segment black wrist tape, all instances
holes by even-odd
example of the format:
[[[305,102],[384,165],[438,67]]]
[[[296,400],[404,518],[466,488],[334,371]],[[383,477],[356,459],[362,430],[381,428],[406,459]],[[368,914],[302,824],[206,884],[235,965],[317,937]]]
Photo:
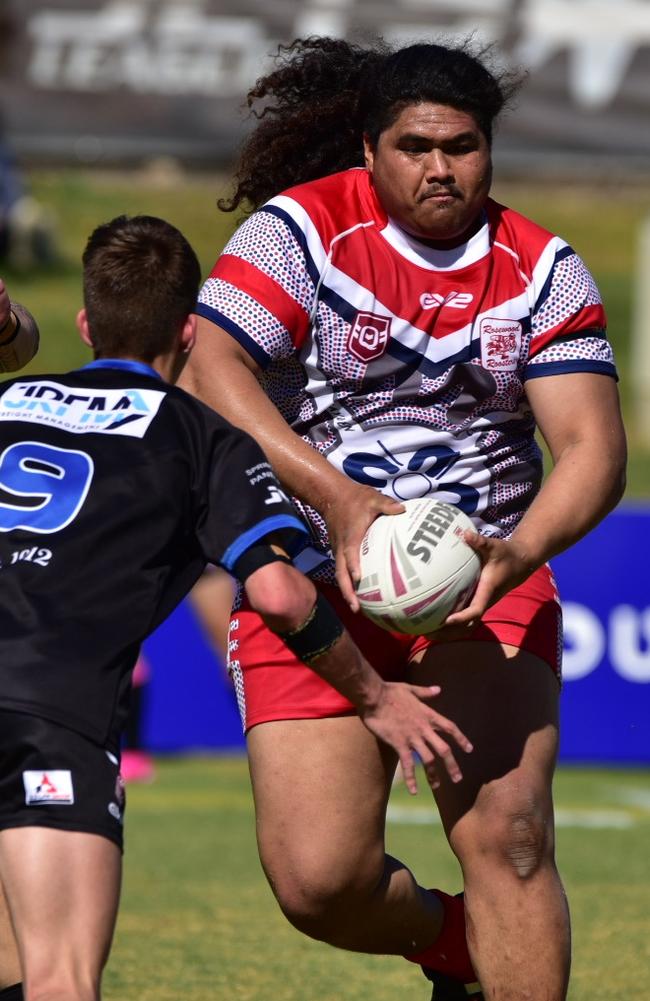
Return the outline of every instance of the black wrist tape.
[[[334,609],[323,595],[319,593],[315,603],[307,619],[296,629],[286,632],[277,632],[290,650],[303,662],[309,665],[332,648],[344,632],[344,627]]]
[[[278,561],[291,564],[291,560],[287,557],[274,551],[270,545],[264,543],[254,545],[243,553],[235,563],[232,571],[235,577],[243,583],[255,571],[268,564]]]

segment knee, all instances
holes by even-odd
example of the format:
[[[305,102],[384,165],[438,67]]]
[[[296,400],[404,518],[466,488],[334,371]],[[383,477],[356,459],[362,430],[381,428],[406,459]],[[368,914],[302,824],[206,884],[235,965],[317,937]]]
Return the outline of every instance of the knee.
[[[282,912],[294,927],[312,938],[334,944],[350,922],[354,922],[357,907],[361,901],[367,899],[376,887],[381,877],[381,870],[370,865],[360,865],[353,870],[346,866],[336,868],[303,865],[299,867],[289,867],[281,873],[267,874],[272,888]]]
[[[76,971],[69,971],[58,972],[54,971],[30,977],[28,973],[23,986],[23,993],[25,1001],[98,1001],[100,995],[99,984],[92,979],[84,977]]]
[[[480,810],[479,814],[458,839],[455,850],[466,872],[485,865],[496,866],[515,877],[519,881],[528,881],[545,867],[554,864],[554,841],[552,809],[531,799],[511,799],[504,802],[499,796],[499,801],[490,804],[488,808]]]

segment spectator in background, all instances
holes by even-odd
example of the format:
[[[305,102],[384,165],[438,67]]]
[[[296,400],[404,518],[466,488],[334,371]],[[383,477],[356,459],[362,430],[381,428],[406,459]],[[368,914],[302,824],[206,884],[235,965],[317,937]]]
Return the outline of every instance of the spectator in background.
[[[145,654],[141,651],[134,668],[132,678],[132,686],[130,707],[124,730],[121,760],[121,776],[126,783],[141,782],[151,782],[155,776],[155,768],[152,756],[143,744],[143,726],[147,689],[150,682],[151,668]]]
[[[57,258],[55,231],[52,215],[29,191],[21,171],[3,134],[0,130],[0,261],[6,262],[11,268],[21,271],[53,263]]]
[[[218,660],[224,663],[227,656],[230,613],[235,592],[235,583],[230,575],[218,567],[209,566],[189,594],[189,599],[202,627],[209,644]]]
[[[7,137],[0,111],[0,261],[18,270],[28,270],[33,267],[51,263],[56,257],[56,241],[52,215],[30,193]],[[0,67],[6,65],[12,54],[12,40],[16,33],[16,21],[11,11],[5,8],[0,13]]]

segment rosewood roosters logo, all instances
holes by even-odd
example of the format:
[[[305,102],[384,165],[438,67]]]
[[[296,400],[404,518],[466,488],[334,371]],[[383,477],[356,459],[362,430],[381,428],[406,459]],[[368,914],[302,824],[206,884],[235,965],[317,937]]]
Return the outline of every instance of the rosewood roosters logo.
[[[483,367],[495,371],[511,372],[516,370],[520,351],[522,326],[519,321],[490,318],[483,318],[480,325],[482,363]]]
[[[383,354],[387,346],[390,334],[391,318],[367,312],[358,312],[350,331],[347,344],[349,352],[360,360],[366,363],[379,357]]]

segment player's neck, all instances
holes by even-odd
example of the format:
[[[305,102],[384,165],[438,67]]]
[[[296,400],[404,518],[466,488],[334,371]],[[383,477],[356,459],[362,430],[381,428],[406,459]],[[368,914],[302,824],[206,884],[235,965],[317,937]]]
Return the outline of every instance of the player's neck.
[[[96,355],[96,360],[108,361],[114,359],[118,361],[132,362],[153,369],[165,382],[172,383],[176,383],[180,373],[177,353],[163,353],[152,360],[144,359],[133,355],[123,354],[117,354],[111,355],[111,358],[102,358]]]

